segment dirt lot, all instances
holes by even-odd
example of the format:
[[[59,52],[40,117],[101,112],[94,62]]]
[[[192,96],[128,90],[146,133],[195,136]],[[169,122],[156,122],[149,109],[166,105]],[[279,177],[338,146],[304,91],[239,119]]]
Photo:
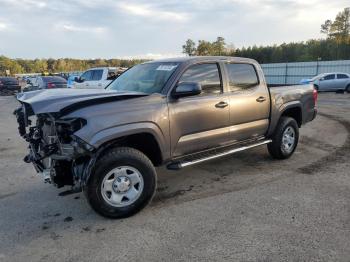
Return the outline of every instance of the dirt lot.
[[[0,261],[190,261],[350,261],[350,94],[320,94],[319,105],[320,113],[316,120],[302,128],[299,147],[291,159],[283,161],[272,160],[264,147],[241,153],[175,172],[159,169],[158,191],[152,204],[140,213],[130,218],[121,220],[109,220],[96,215],[87,204],[82,194],[61,197],[57,194],[62,191],[44,183],[37,177],[33,168],[21,160],[26,152],[25,143],[18,136],[15,120],[11,113],[17,105],[14,97],[0,97]]]

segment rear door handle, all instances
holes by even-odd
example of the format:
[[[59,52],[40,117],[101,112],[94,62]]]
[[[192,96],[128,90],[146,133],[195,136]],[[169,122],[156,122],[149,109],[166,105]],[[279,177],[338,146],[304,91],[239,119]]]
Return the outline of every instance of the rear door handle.
[[[262,102],[266,101],[266,98],[262,96],[260,96],[260,97],[256,99],[256,101],[261,103]]]
[[[228,106],[228,104],[226,102],[222,101],[218,103],[214,106],[217,108],[224,108]]]

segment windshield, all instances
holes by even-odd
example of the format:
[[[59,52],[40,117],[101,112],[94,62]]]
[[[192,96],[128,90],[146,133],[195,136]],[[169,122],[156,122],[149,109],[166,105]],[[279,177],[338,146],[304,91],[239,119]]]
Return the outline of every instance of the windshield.
[[[320,74],[322,75],[318,75],[310,79],[310,81],[314,81],[324,76],[326,74]]]
[[[169,62],[151,62],[153,63],[148,63],[137,65],[128,70],[121,75],[113,82],[107,87],[108,90],[125,91],[132,91],[141,92],[149,94],[156,93],[160,93],[165,84],[177,67],[179,63]]]

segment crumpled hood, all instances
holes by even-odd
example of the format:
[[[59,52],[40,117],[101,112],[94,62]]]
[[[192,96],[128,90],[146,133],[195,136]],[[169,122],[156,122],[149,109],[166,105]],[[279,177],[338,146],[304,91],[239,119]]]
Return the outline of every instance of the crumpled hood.
[[[46,89],[42,90],[20,93],[17,96],[17,100],[23,103],[30,105],[34,114],[47,113],[59,113],[62,115],[66,114],[80,108],[95,104],[115,101],[144,96],[148,94],[136,92],[118,92],[113,90],[97,89]]]

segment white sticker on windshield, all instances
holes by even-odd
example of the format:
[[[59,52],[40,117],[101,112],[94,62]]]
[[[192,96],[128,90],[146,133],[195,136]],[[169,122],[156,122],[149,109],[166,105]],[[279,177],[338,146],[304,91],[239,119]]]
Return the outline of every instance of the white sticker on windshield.
[[[167,71],[171,71],[178,66],[176,65],[161,65],[155,70]]]

